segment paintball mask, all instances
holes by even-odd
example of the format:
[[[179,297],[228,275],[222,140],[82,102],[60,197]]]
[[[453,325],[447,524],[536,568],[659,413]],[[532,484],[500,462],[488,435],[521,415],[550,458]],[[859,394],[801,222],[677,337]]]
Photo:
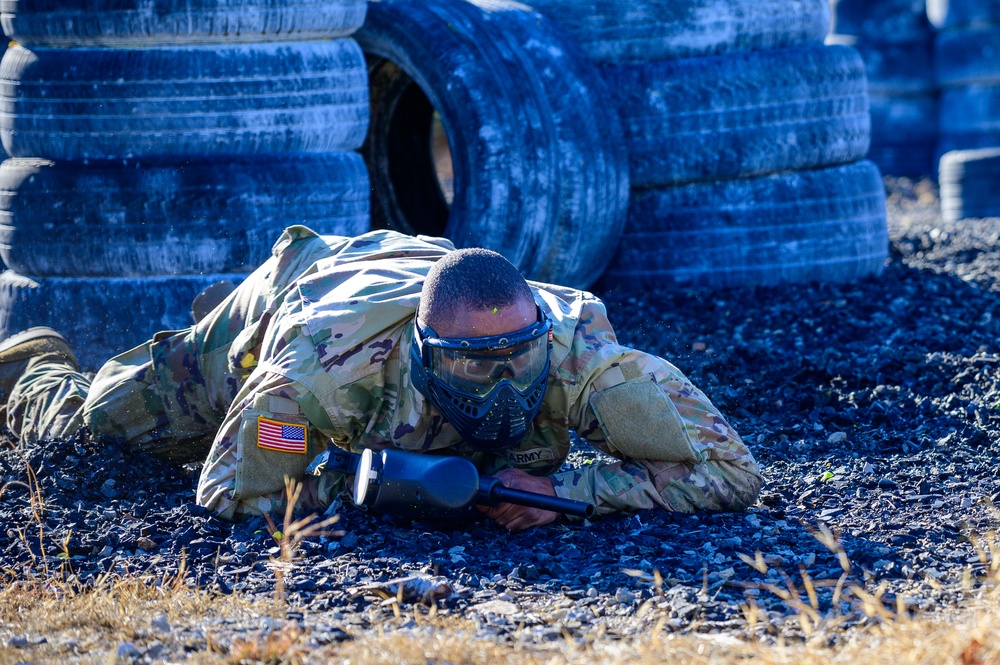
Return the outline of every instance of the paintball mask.
[[[434,330],[415,320],[414,341],[411,351],[411,376],[415,387],[432,401],[470,447],[480,451],[496,451],[519,445],[530,433],[531,421],[539,411],[546,386],[550,364],[551,324],[536,305],[537,321],[520,330],[498,336],[467,338],[440,338]]]

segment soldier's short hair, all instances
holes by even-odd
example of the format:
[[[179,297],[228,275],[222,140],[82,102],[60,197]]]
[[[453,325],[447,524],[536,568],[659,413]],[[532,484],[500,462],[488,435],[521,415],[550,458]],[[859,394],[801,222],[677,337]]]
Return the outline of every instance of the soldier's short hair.
[[[436,323],[450,319],[459,309],[480,311],[508,306],[522,301],[533,302],[533,297],[525,279],[513,264],[497,252],[480,248],[467,248],[450,252],[431,267],[422,288],[418,312],[419,318],[433,329]]]

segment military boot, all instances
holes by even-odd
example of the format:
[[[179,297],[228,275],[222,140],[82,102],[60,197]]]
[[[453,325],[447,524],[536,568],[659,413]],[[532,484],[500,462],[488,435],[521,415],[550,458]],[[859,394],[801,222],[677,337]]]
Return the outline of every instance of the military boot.
[[[34,358],[49,354],[55,359],[62,359],[75,369],[79,369],[76,359],[65,339],[56,331],[47,327],[33,327],[12,336],[0,343],[0,404],[5,403],[18,379],[24,372],[29,362]]]

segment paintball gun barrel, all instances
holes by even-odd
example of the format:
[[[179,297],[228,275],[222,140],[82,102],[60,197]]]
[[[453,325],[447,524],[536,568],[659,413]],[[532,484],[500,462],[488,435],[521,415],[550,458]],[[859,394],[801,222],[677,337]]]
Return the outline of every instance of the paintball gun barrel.
[[[594,512],[593,504],[505,487],[498,478],[480,477],[473,463],[461,457],[421,454],[392,449],[379,451],[365,450],[360,454],[346,452],[331,445],[324,458],[310,466],[310,472],[333,471],[354,475],[353,499],[356,504],[378,512],[428,519],[459,517],[468,515],[473,506],[509,503],[542,509],[580,517],[591,517]]]

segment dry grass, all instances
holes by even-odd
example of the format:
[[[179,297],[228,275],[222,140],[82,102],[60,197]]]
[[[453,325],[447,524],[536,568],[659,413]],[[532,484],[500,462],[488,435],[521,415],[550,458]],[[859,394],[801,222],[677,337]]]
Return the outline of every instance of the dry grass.
[[[673,634],[658,625],[640,639],[618,640],[597,634],[574,640],[569,638],[545,644],[501,643],[475,637],[475,623],[465,618],[444,616],[420,605],[407,608],[402,618],[414,620],[416,628],[404,631],[356,633],[353,640],[310,649],[308,630],[293,622],[282,622],[279,629],[234,640],[216,639],[206,627],[212,618],[225,617],[247,625],[257,625],[263,616],[283,616],[274,601],[254,602],[238,597],[207,594],[178,580],[129,579],[104,579],[93,589],[80,591],[67,584],[49,581],[11,582],[0,591],[0,631],[6,644],[11,635],[44,636],[48,642],[20,648],[0,646],[0,665],[22,662],[112,663],[117,646],[127,641],[143,647],[153,640],[169,640],[151,629],[152,620],[163,613],[172,626],[181,630],[172,647],[188,647],[191,663],[222,663],[230,665],[337,662],[354,665],[450,663],[472,665],[559,665],[573,663],[741,663],[749,660],[773,665],[855,663],[895,665],[951,664],[970,665],[1000,664],[1000,595],[992,583],[982,586],[963,609],[915,618],[883,608],[883,618],[868,627],[843,630],[832,624],[817,626],[808,639],[785,642],[742,640],[726,635]],[[204,640],[188,638],[195,627],[204,630]],[[832,634],[839,632],[840,642],[828,647]],[[184,652],[175,648],[173,661]]]
[[[48,579],[7,581],[0,592],[0,632],[3,642],[0,652],[0,665],[22,662],[60,662],[105,663],[120,643],[146,644],[162,637],[152,627],[153,619],[163,614],[172,626],[199,626],[205,619],[222,616],[234,617],[255,615],[268,610],[267,605],[251,603],[239,597],[218,597],[187,585],[182,571],[182,575],[168,580],[146,577],[104,577],[91,588],[82,589],[76,584]],[[9,645],[12,636],[25,636],[32,642],[43,636],[46,642],[19,648]]]
[[[752,661],[769,665],[862,663],[876,665],[1000,665],[1000,554],[996,534],[971,539],[986,572],[977,579],[968,570],[961,586],[966,599],[961,606],[944,607],[923,616],[912,616],[901,596],[892,604],[883,601],[884,584],[871,592],[845,583],[851,566],[835,534],[821,525],[813,535],[838,556],[844,575],[838,580],[812,580],[803,569],[795,580],[783,574],[783,586],[764,584],[760,588],[781,598],[803,638],[791,639],[777,635],[766,623],[766,614],[752,603],[745,606],[742,635],[765,635],[758,639],[724,634],[672,633],[653,610],[638,609],[649,627],[638,639],[616,639],[605,633],[607,624],[597,623],[592,634],[536,644],[518,634],[505,643],[477,637],[477,624],[471,618],[446,614],[434,606],[393,604],[390,625],[411,624],[407,630],[353,630],[352,639],[319,647],[311,646],[309,628],[284,619],[287,608],[282,579],[297,562],[297,549],[304,539],[322,534],[335,520],[294,520],[289,510],[280,529],[272,523],[270,531],[281,546],[281,556],[271,561],[277,595],[271,600],[252,600],[236,595],[222,596],[196,587],[184,567],[167,576],[109,574],[83,589],[67,567],[56,571],[43,567],[40,573],[0,571],[0,665],[23,663],[115,663],[118,646],[129,642],[144,650],[157,641],[163,642],[166,661],[231,665],[333,663],[351,665],[451,663],[457,665],[548,665],[608,663],[659,663],[732,664]],[[846,627],[842,615],[821,612],[816,589],[833,586],[834,608],[843,598],[869,619],[864,626]],[[225,619],[243,627],[260,626],[265,617],[270,619],[269,630],[227,634],[214,619]],[[761,553],[741,559],[761,573],[768,572]],[[664,581],[657,571],[648,581],[660,593]],[[165,633],[154,626],[163,616],[174,630]],[[287,488],[291,506],[300,488],[289,482]],[[34,510],[45,510],[42,498],[35,488]]]

